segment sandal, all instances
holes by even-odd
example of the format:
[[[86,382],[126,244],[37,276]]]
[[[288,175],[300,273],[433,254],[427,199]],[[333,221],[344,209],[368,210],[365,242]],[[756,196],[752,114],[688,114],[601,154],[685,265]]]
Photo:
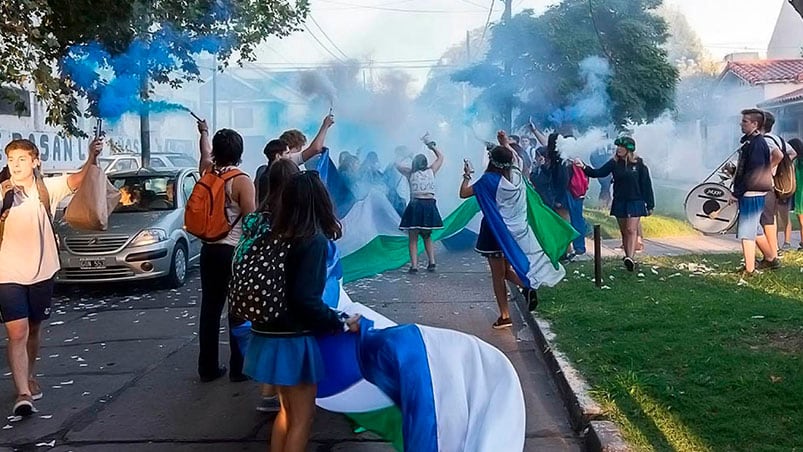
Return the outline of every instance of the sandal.
[[[508,328],[512,326],[512,321],[509,317],[507,318],[503,318],[500,316],[492,326],[495,329],[499,329]]]

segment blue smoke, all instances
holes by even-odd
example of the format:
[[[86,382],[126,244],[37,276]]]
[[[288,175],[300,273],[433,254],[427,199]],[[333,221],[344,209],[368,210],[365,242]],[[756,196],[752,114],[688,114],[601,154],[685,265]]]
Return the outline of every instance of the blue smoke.
[[[225,41],[217,36],[194,36],[187,32],[177,32],[170,27],[164,26],[147,40],[138,38],[131,43],[126,51],[118,55],[112,55],[96,42],[72,46],[62,62],[63,72],[80,90],[84,91],[89,99],[96,102],[98,116],[113,121],[127,113],[160,112],[187,110],[187,108],[179,104],[164,101],[143,101],[141,94],[142,90],[142,80],[150,74],[163,74],[177,71],[197,75],[199,72],[193,56],[204,52],[214,53],[223,48]]]
[[[579,65],[580,75],[585,83],[583,90],[572,96],[573,104],[565,108],[558,109],[549,115],[549,121],[554,125],[571,124],[582,125],[590,123],[597,119],[606,119],[610,114],[611,100],[606,88],[611,75],[610,65],[606,59],[596,56],[584,58]]]

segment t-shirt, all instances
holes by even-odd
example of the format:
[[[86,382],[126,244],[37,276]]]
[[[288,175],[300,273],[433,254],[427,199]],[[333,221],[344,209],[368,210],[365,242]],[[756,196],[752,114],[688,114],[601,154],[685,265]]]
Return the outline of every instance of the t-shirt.
[[[422,171],[415,171],[410,174],[409,178],[411,197],[418,199],[432,199],[435,195],[435,178],[433,169],[429,168]]]
[[[60,268],[58,249],[52,225],[43,205],[40,200],[38,191],[34,185],[24,191],[15,187],[14,203],[5,222],[3,240],[0,246],[0,283],[14,283],[24,285],[32,285],[52,278]],[[66,197],[72,193],[65,176],[45,178],[44,182],[50,198],[51,214],[55,215],[58,204]]]

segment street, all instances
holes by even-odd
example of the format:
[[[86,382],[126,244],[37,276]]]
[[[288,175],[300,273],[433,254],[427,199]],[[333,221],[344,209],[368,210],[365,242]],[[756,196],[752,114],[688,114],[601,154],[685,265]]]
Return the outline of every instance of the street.
[[[201,385],[195,373],[197,349],[195,337],[200,300],[200,287],[197,268],[192,268],[188,283],[179,290],[159,289],[154,282],[101,287],[58,287],[51,319],[44,324],[42,348],[36,370],[45,397],[35,404],[39,412],[26,420],[7,419],[0,435],[0,446],[5,450],[106,451],[218,451],[265,450],[271,416],[254,410],[259,398],[258,385],[252,382],[230,383],[227,378]],[[441,254],[438,273],[410,275],[400,270],[347,285],[351,297],[400,323],[413,322],[472,333],[503,350],[519,372],[527,405],[526,450],[582,450],[582,441],[570,427],[567,414],[537,350],[529,326],[523,324],[520,312],[513,310],[514,328],[498,331],[489,326],[498,317],[485,262],[472,252],[449,254]],[[345,416],[318,410],[308,451],[384,451],[393,449],[371,433],[353,434]],[[14,396],[9,371],[4,361],[1,403],[10,410]],[[227,359],[227,335],[221,335],[221,357]]]

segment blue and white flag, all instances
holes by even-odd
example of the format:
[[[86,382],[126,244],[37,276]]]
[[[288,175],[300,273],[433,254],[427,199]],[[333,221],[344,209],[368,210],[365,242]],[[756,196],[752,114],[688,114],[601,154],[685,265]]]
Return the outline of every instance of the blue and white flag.
[[[523,283],[530,288],[537,289],[543,285],[553,287],[565,277],[565,269],[544,251],[546,247],[536,235],[537,226],[533,223],[538,221],[553,222],[557,221],[553,212],[544,212],[540,219],[528,214],[528,195],[526,182],[518,171],[513,171],[512,182],[498,173],[486,172],[473,186],[474,192],[488,226],[499,244],[503,253]],[[574,232],[566,237],[547,236],[544,240],[560,240],[561,243],[550,243],[551,248],[565,250],[571,240],[578,233]],[[569,225],[567,231],[573,231]]]
[[[524,398],[519,379],[513,366],[501,351],[473,336],[456,331],[411,324],[374,329],[368,319],[363,319],[359,341],[359,363],[363,376],[382,390],[401,410],[404,450],[419,452],[460,451],[494,452],[499,451],[522,451],[524,446],[526,415]]]

